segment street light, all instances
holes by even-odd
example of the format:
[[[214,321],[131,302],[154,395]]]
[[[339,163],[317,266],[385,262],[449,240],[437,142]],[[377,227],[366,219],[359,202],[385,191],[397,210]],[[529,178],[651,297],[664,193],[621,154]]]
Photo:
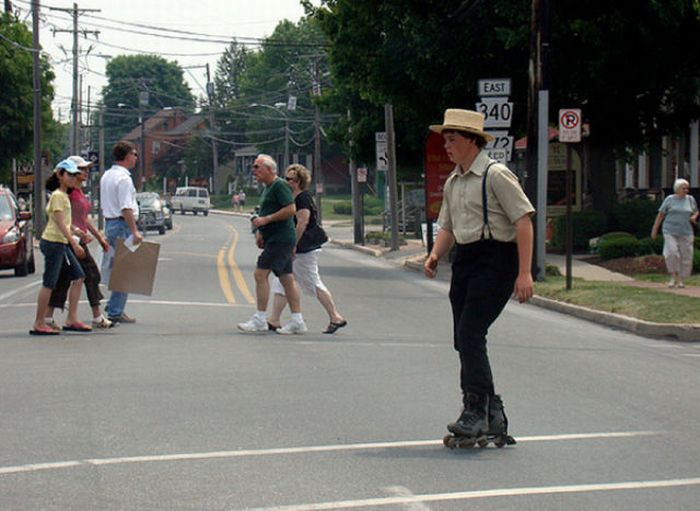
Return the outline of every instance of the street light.
[[[282,110],[282,107],[286,107],[286,103],[279,102],[274,104],[274,106],[265,104],[255,103],[250,104],[250,107],[261,107],[270,109],[275,111],[279,113],[284,117],[285,121],[285,136],[284,159],[284,164],[283,169],[286,169],[289,165],[289,119],[287,110]]]

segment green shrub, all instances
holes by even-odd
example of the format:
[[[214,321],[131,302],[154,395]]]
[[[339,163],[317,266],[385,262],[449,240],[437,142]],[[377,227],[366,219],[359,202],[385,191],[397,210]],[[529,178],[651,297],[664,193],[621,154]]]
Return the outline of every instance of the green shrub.
[[[562,275],[560,270],[558,266],[552,264],[546,263],[545,264],[545,276],[556,277],[560,276]]]
[[[635,237],[618,237],[614,238],[604,239],[598,242],[598,252],[602,259],[606,260],[624,257],[633,257],[637,252],[639,243]]]
[[[611,226],[615,230],[628,232],[633,234],[638,238],[646,237],[650,232],[656,217],[660,203],[659,201],[654,201],[644,198],[638,198],[616,204],[613,208]]]
[[[650,237],[642,238],[639,242],[638,247],[638,251],[636,255],[640,256],[647,255],[661,255],[663,251],[663,239],[661,236],[657,236],[657,238],[653,239]]]
[[[700,251],[699,249],[695,249],[693,255],[693,272],[696,273],[700,273]]]
[[[352,201],[340,201],[333,204],[333,209],[334,213],[344,215],[352,215]]]
[[[606,217],[602,212],[596,211],[580,211],[572,214],[573,234],[573,242],[574,250],[581,250],[588,251],[589,239],[599,236],[605,232],[607,226]],[[554,230],[551,242],[551,247],[557,250],[563,250],[565,247],[565,236],[566,216],[559,216],[554,219]]]
[[[634,235],[628,232],[614,231],[616,232],[608,232],[600,236],[599,243],[602,241],[606,241],[620,239],[637,239]]]

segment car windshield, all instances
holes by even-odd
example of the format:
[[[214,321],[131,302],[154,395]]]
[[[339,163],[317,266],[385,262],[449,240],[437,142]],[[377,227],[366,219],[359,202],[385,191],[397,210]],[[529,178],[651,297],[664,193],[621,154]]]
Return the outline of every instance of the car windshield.
[[[152,195],[148,195],[144,196],[141,196],[137,197],[139,203],[140,203],[145,206],[152,206],[157,199],[157,197]]]
[[[11,221],[14,217],[13,212],[11,208],[10,203],[6,196],[0,195],[0,220],[7,221]]]

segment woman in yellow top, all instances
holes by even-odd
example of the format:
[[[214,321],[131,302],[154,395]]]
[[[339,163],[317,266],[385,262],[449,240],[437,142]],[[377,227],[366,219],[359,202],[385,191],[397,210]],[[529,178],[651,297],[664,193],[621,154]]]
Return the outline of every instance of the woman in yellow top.
[[[83,270],[76,257],[84,257],[84,251],[71,233],[71,206],[67,192],[77,184],[76,176],[81,172],[71,160],[64,160],[59,163],[46,183],[46,189],[52,192],[46,208],[48,221],[40,242],[40,248],[45,260],[45,266],[42,285],[38,295],[35,321],[30,335],[56,335],[60,333],[45,323],[45,317],[52,289],[56,286],[60,273],[65,270],[70,275],[72,283],[69,293],[69,307],[64,330],[89,331],[90,327],[77,320],[77,310],[84,274]]]

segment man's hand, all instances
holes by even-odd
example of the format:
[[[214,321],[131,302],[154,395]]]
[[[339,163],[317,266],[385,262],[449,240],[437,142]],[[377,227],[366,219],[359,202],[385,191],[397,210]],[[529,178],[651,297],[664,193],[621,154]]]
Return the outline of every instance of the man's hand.
[[[143,241],[143,237],[141,233],[138,231],[136,231],[132,233],[134,238],[134,245],[138,245],[139,244]]]
[[[437,275],[438,257],[431,253],[426,259],[424,263],[424,273],[428,278],[433,278]]]
[[[259,231],[256,231],[255,235],[256,237],[256,246],[261,249],[265,248],[264,247],[264,240],[262,236]]]
[[[266,216],[258,216],[252,220],[252,224],[257,228],[268,224],[269,222],[268,217]]]
[[[530,272],[519,274],[517,278],[515,283],[513,295],[517,298],[520,303],[523,303],[529,300],[533,295],[533,280]]]

